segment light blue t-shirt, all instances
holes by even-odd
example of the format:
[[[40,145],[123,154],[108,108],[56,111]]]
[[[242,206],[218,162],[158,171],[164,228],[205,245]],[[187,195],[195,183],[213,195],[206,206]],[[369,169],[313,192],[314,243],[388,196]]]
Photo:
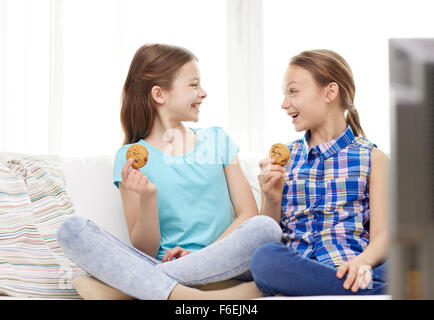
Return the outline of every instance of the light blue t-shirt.
[[[214,242],[228,227],[234,220],[233,210],[228,189],[224,168],[235,158],[239,151],[238,147],[222,128],[217,127],[202,129],[192,129],[197,136],[196,145],[193,151],[187,154],[174,156],[161,152],[143,140],[136,142],[143,145],[148,149],[149,155],[147,164],[140,169],[157,188],[157,196],[159,220],[161,237],[160,247],[157,258],[161,260],[167,250],[179,246],[194,252]],[[118,182],[122,180],[121,171],[126,161],[126,151],[132,144],[128,144],[121,147],[116,154],[114,166],[114,184],[118,187]]]

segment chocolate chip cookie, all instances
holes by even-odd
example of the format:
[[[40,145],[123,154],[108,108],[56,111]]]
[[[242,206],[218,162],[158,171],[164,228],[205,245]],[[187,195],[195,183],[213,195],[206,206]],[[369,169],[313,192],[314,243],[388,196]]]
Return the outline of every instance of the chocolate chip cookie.
[[[147,164],[148,158],[148,151],[146,147],[140,144],[133,144],[133,145],[129,147],[126,153],[126,159],[129,160],[127,159],[133,158],[134,160],[132,166],[134,169],[138,169],[142,167]]]
[[[272,145],[271,150],[270,148],[269,156],[275,160],[275,164],[279,165],[283,167],[284,166],[288,163],[290,157],[290,153],[288,148],[286,145],[279,143],[275,143],[277,144]]]

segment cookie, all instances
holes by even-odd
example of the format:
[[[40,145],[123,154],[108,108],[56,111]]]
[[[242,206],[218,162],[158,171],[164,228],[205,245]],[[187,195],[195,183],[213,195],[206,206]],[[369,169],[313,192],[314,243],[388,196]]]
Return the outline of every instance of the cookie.
[[[135,159],[134,160],[132,166],[134,169],[138,169],[142,167],[147,164],[148,158],[148,151],[145,146],[144,146],[140,144],[133,144],[133,145],[129,147],[126,153],[126,158],[127,160],[131,158]]]
[[[290,153],[288,148],[286,145],[279,143],[275,143],[277,144],[272,145],[271,150],[270,148],[269,156],[275,160],[275,164],[279,165],[283,167],[284,166],[288,163],[290,157]]]

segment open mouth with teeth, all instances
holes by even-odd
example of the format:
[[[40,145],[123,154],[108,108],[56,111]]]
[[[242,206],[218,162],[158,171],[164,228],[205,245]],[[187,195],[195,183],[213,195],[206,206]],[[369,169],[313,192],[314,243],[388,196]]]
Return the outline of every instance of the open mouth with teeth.
[[[199,111],[200,103],[195,103],[191,105],[192,108],[198,111]]]

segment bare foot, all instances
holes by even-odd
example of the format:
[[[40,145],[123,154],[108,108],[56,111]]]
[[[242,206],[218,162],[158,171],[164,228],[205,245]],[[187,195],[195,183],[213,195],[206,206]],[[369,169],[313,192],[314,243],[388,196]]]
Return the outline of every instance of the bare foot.
[[[207,291],[224,289],[229,288],[240,284],[243,282],[233,279],[227,279],[229,280],[224,280],[219,282],[211,283],[205,285],[201,285],[193,286],[195,288],[203,291]]]
[[[135,298],[129,296],[122,292],[102,282],[92,277],[83,275],[75,277],[72,282],[74,287],[82,298],[86,300],[131,300]]]

